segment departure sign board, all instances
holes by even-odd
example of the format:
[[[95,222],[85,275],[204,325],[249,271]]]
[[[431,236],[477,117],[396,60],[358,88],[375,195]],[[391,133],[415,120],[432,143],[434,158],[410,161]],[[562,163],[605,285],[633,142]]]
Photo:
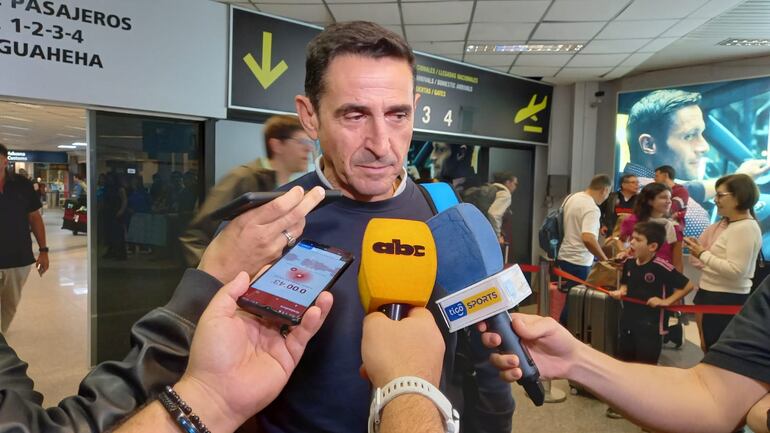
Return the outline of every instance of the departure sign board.
[[[494,140],[541,144],[548,144],[552,87],[547,84],[491,71],[421,53],[416,52],[415,91],[421,95],[415,115],[414,126],[416,131],[466,137],[470,136]],[[304,93],[305,46],[322,29],[300,23],[232,7],[231,12],[230,76],[229,109],[275,113],[295,113],[294,96]]]

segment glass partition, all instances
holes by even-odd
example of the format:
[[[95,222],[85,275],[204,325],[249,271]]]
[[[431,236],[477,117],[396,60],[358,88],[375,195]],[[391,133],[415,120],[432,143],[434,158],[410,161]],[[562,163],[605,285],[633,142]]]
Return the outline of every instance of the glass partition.
[[[203,187],[203,122],[104,112],[94,112],[91,119],[92,124],[90,144],[90,176],[89,195],[95,199],[89,209],[93,233],[90,240],[91,270],[91,327],[92,363],[121,358],[128,352],[131,325],[152,308],[163,305],[170,297],[185,268],[178,238],[191,219],[202,197]]]

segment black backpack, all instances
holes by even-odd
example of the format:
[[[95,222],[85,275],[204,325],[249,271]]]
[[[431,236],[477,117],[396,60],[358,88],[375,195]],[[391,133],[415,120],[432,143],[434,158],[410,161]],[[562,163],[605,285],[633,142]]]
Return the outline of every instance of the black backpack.
[[[570,194],[559,207],[548,212],[538,232],[538,238],[540,247],[546,252],[548,257],[555,260],[558,254],[559,249],[564,236],[564,225],[563,227],[564,207],[571,196]]]

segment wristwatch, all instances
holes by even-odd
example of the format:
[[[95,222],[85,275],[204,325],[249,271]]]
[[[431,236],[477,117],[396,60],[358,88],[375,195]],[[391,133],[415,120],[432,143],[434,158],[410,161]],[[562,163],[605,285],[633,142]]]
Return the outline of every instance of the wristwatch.
[[[47,253],[49,252],[49,248],[47,247],[42,247],[41,249],[40,247],[38,251],[41,253]]]
[[[422,395],[431,400],[436,406],[443,418],[446,433],[459,433],[460,421],[459,413],[452,406],[448,399],[434,386],[430,383],[418,377],[410,376],[405,376],[394,379],[382,388],[376,388],[370,408],[368,427],[368,433],[375,433],[379,432],[381,421],[380,416],[385,405],[400,395],[409,394],[417,394]]]

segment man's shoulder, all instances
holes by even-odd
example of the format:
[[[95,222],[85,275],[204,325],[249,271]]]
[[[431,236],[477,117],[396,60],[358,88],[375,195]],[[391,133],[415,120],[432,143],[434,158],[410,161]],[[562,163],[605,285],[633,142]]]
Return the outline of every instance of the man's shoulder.
[[[30,190],[34,191],[33,182],[29,179],[23,176],[18,175],[11,172],[6,179],[6,184],[11,185],[15,188],[25,190]]]

